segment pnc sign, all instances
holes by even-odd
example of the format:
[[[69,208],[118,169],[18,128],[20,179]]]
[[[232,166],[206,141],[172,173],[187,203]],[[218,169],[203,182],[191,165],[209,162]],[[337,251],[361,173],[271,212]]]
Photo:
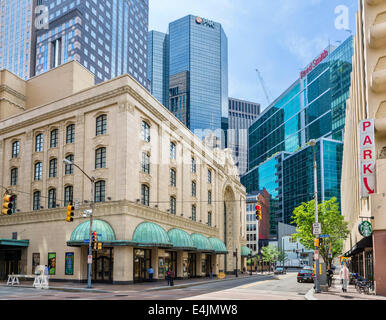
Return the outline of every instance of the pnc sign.
[[[374,127],[375,129],[374,119],[369,119],[360,122],[359,126],[360,134],[360,140],[359,138],[360,146],[360,151],[361,189],[361,198],[368,198],[372,194],[376,193],[376,161]]]
[[[322,54],[309,65],[305,70],[301,72],[301,79],[302,79],[306,76],[316,67],[329,55],[329,53],[326,49]]]
[[[213,21],[199,17],[197,17],[196,20],[195,20],[197,24],[204,25],[210,27],[214,29],[215,27],[215,23]]]

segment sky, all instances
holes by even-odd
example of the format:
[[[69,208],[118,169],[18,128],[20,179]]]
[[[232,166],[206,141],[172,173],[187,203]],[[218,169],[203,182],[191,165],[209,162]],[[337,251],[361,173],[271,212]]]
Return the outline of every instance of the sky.
[[[261,103],[263,109],[269,105],[256,72],[259,69],[270,97],[270,101],[274,100],[298,78],[302,70],[327,47],[329,43],[337,45],[355,32],[355,18],[358,5],[357,0],[149,0],[149,30],[156,30],[162,32],[167,32],[169,23],[189,14],[200,16],[221,23],[228,38],[229,90],[230,97]]]

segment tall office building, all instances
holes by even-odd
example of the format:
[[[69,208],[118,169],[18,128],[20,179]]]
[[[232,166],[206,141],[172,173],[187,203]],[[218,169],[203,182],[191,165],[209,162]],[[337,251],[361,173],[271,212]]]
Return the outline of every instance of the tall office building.
[[[333,197],[340,199],[340,187],[346,102],[349,96],[350,76],[352,70],[353,38],[350,37],[338,47],[329,46],[301,73],[300,78],[293,83],[285,92],[264,111],[249,129],[249,172],[242,177],[243,184],[247,187],[247,193],[266,188],[270,196],[270,232],[272,238],[277,238],[277,222],[290,223],[293,210],[303,202],[313,200],[313,175],[312,171],[313,153],[308,143],[312,138],[319,141],[315,148],[318,167],[318,191],[319,201],[327,200]]]
[[[7,69],[23,79],[28,79],[31,74],[31,60],[34,43],[34,22],[33,18],[34,6],[34,0],[0,0],[0,7],[1,11],[0,16],[0,69]]]
[[[169,103],[169,35],[167,34],[156,31],[150,31],[148,38],[148,78],[150,82],[150,91],[154,97],[166,107],[168,107]]]
[[[148,28],[148,0],[107,0],[103,1],[89,0],[84,1],[76,0],[59,0],[55,1],[39,0],[40,4],[48,8],[48,29],[37,30],[36,57],[35,73],[38,75],[71,60],[78,61],[94,74],[96,84],[126,73],[131,75],[142,85],[150,91],[147,72],[148,50],[147,46]]]
[[[169,38],[169,103],[168,108],[174,115],[199,137],[203,138],[206,134],[205,130],[221,130],[221,117],[228,117],[228,41],[221,24],[192,15],[191,14],[169,24],[168,34]],[[152,93],[158,98],[159,92],[163,91],[164,84],[159,81],[164,76],[152,74],[155,83],[152,87]],[[165,53],[162,39],[157,43],[153,40],[153,51],[157,46],[159,53],[153,55],[159,57]],[[163,68],[159,67],[157,60],[153,60],[153,66],[148,67],[155,72],[165,72]]]
[[[239,170],[239,174],[242,175],[247,171],[248,167],[248,129],[253,122],[257,118],[260,113],[260,104],[233,98],[229,98],[229,109],[227,122],[228,122],[226,134],[227,137],[225,147],[232,149],[236,165]]]

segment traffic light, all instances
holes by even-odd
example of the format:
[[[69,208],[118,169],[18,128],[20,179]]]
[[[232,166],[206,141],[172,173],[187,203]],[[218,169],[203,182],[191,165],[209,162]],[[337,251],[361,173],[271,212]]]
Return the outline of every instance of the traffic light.
[[[12,215],[13,212],[12,212],[14,197],[10,195],[6,194],[5,196],[4,194],[3,203],[2,214],[5,215]]]
[[[66,221],[69,222],[73,222],[73,218],[72,218],[74,215],[74,210],[75,208],[71,205],[73,204],[69,204],[67,207],[67,216]]]
[[[262,209],[261,205],[256,205],[256,220],[260,221],[261,219],[262,221]]]
[[[99,241],[97,250],[102,250],[102,243],[100,242]]]
[[[323,238],[320,238],[319,241],[319,246],[322,247],[323,247]]]
[[[319,248],[319,239],[317,238],[318,239],[314,239],[314,246]]]
[[[92,242],[95,243],[97,242],[97,233],[95,230],[92,234]]]

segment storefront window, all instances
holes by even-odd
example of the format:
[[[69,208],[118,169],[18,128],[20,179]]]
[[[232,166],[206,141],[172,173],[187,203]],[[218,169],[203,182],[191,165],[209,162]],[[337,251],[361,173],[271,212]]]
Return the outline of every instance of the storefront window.
[[[56,253],[48,253],[48,263],[49,275],[55,275],[56,273]]]
[[[33,262],[32,260],[32,274],[35,274],[35,270],[38,265],[40,265],[40,253],[33,253],[32,258]]]
[[[65,256],[65,275],[73,275],[74,273],[74,253],[66,253]]]

